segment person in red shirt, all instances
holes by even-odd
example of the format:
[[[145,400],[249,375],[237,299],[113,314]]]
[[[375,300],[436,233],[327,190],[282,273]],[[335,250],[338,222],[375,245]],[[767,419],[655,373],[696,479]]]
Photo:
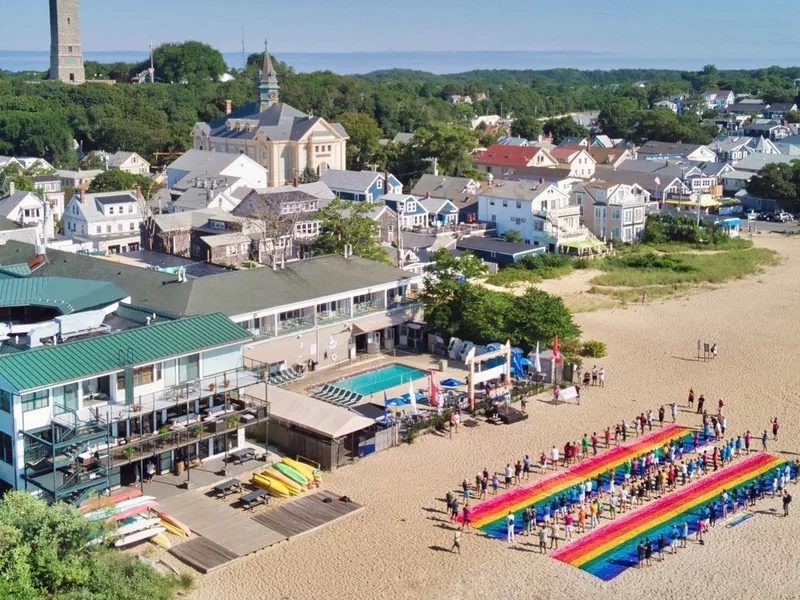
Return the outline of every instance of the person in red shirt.
[[[610,447],[611,435],[611,430],[610,426],[608,427],[607,427],[604,433],[605,442],[606,448]]]

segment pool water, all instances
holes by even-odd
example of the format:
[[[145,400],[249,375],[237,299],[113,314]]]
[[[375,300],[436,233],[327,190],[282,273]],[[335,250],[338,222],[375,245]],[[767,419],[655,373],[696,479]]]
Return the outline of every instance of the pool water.
[[[331,386],[355,392],[362,395],[368,395],[378,392],[416,380],[428,377],[428,372],[399,364],[393,364],[384,367],[334,382]]]

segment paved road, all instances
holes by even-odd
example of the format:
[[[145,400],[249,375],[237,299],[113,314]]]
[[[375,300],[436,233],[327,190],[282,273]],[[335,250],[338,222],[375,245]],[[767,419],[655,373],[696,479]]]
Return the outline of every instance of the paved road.
[[[800,222],[795,221],[786,223],[759,221],[755,221],[754,223],[758,231],[765,232],[774,232],[783,233],[790,230],[800,231]],[[746,227],[746,223],[741,226],[744,230]]]

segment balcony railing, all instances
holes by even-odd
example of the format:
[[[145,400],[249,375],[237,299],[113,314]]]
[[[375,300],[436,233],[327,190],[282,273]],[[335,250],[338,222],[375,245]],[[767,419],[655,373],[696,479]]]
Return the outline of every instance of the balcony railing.
[[[388,309],[391,310],[399,308],[413,305],[421,303],[421,299],[414,297],[402,296],[404,297],[395,297],[391,298],[388,304]]]
[[[284,320],[279,322],[277,335],[284,335],[288,334],[313,328],[314,324],[313,318],[305,317],[297,318]]]
[[[331,310],[327,311],[322,311],[317,313],[317,323],[320,325],[333,323],[345,320],[349,318],[347,311],[341,310]]]
[[[382,302],[374,300],[370,300],[370,301],[359,303],[353,305],[353,316],[355,317],[383,310]]]
[[[267,402],[244,394],[241,399],[233,399],[221,410],[203,415],[192,413],[186,415],[186,424],[179,418],[166,432],[163,428],[156,433],[142,435],[134,440],[129,440],[123,443],[99,450],[101,463],[107,464],[110,453],[112,468],[177,448],[216,437],[243,427],[263,422],[269,418],[269,406]]]

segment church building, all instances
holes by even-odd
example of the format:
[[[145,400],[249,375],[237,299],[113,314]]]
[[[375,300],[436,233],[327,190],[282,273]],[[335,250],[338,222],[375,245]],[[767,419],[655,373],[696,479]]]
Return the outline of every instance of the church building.
[[[260,100],[232,111],[217,121],[209,123],[197,123],[192,131],[194,149],[246,155],[268,169],[268,183],[270,187],[290,184],[296,178],[300,179],[307,166],[319,175],[329,169],[346,170],[346,144],[349,136],[340,124],[328,123],[325,119],[308,115],[280,101],[278,79],[269,54],[265,47],[265,52],[261,80],[259,84]]]

